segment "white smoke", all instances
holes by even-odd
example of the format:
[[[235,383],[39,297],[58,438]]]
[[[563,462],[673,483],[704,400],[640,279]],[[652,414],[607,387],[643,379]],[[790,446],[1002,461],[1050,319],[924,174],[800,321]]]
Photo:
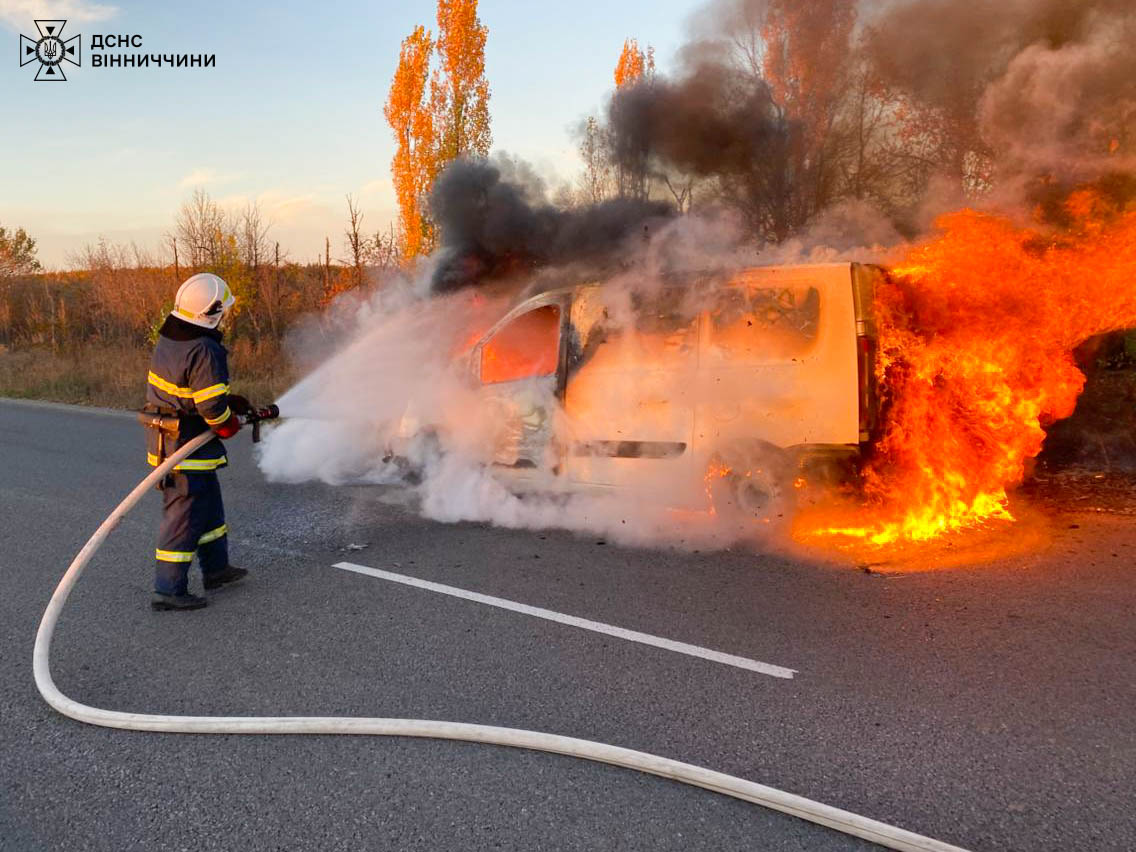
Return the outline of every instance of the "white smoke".
[[[351,481],[394,482],[402,473],[390,458],[395,443],[411,418],[442,425],[460,405],[466,390],[452,362],[463,328],[476,327],[480,298],[466,292],[432,299],[419,296],[413,281],[395,280],[363,300],[354,295],[336,301],[326,326],[317,321],[302,329],[289,343],[300,352],[327,347],[328,338],[344,341],[316,368],[278,401],[286,420],[271,430],[260,451],[259,464],[271,480],[294,482],[317,479],[336,484]]]

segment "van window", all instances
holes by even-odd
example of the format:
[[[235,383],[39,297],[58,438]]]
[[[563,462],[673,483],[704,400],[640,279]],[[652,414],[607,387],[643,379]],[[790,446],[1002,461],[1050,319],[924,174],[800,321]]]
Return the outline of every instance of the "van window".
[[[697,345],[697,314],[683,310],[683,292],[667,291],[647,297],[633,294],[629,305],[609,312],[598,289],[577,295],[573,308],[573,336],[570,340],[568,364],[570,377],[584,367],[596,370],[666,369],[688,365]]]
[[[484,344],[481,357],[481,381],[485,384],[503,382],[556,374],[558,362],[560,329],[560,307],[554,304],[534,309],[513,319]]]
[[[708,314],[708,332],[704,353],[713,362],[757,362],[792,358],[805,354],[815,342],[819,326],[820,296],[817,288],[803,284],[770,288],[736,286],[725,288],[716,295]]]

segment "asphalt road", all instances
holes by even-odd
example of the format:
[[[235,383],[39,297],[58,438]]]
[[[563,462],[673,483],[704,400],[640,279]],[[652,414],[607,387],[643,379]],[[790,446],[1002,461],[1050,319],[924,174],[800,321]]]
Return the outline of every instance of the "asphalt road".
[[[388,488],[267,485],[253,464],[247,434],[230,443],[233,465],[222,473],[235,561],[254,570],[252,582],[213,596],[210,607],[198,613],[152,613],[147,606],[159,496],[151,494],[112,536],[80,583],[57,631],[52,668],[63,692],[100,707],[163,713],[402,716],[470,721],[562,733],[662,754],[741,776],[974,849],[1128,850],[1136,848],[1136,581],[1136,520],[1095,516],[1054,517],[1043,549],[988,564],[914,573],[871,573],[748,552],[699,553],[621,548],[579,535],[424,522]],[[0,401],[0,850],[455,849],[845,850],[872,846],[758,807],[637,773],[561,757],[470,744],[384,738],[157,735],[93,728],[60,717],[40,700],[31,676],[31,646],[40,614],[66,564],[99,522],[145,472],[140,428],[127,415]],[[343,559],[795,669],[794,679],[780,679],[330,567]]]

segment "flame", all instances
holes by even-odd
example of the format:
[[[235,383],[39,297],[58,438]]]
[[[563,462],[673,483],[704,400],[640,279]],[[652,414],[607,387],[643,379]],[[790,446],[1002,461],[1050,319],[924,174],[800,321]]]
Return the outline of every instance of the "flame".
[[[703,478],[705,495],[707,500],[708,514],[712,516],[717,516],[718,512],[715,504],[714,491],[715,480],[727,478],[732,472],[731,468],[717,459],[712,459],[708,465]]]
[[[1027,463],[1043,448],[1044,426],[1071,414],[1085,381],[1071,354],[1075,346],[1095,334],[1136,326],[1136,212],[1123,212],[1093,190],[1073,192],[1064,207],[1071,226],[1059,233],[1039,227],[1021,227],[1002,217],[964,209],[937,220],[938,237],[911,248],[876,294],[881,354],[878,370],[888,409],[882,436],[866,466],[864,485],[869,504],[850,519],[832,510],[803,518],[798,537],[824,537],[882,545],[904,540],[919,541],[997,520],[1013,520],[1006,491],[1024,479]]]

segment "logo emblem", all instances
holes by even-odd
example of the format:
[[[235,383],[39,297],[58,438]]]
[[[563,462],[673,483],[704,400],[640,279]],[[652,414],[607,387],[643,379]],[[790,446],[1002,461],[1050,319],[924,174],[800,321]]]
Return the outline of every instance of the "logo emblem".
[[[34,20],[40,36],[37,41],[20,34],[20,67],[37,60],[40,65],[34,81],[67,81],[61,64],[65,61],[80,67],[81,40],[79,34],[63,41],[62,33],[66,20],[38,20]]]

